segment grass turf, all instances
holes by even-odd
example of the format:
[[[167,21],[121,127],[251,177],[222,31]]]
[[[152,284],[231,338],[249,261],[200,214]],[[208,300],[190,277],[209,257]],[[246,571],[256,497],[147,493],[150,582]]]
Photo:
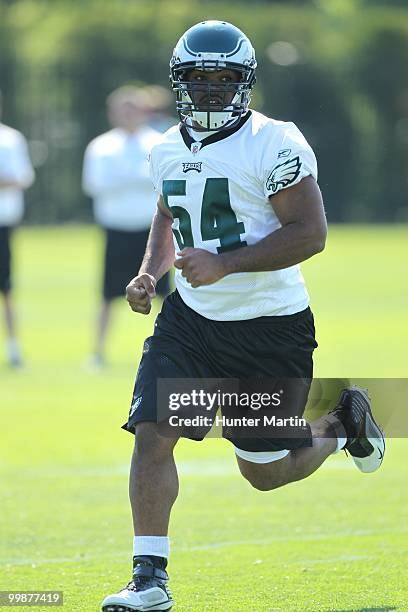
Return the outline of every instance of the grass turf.
[[[109,355],[111,365],[103,374],[88,370],[85,363],[91,345],[99,279],[97,263],[101,246],[97,232],[90,228],[21,229],[15,239],[18,312],[27,365],[23,372],[10,371],[0,362],[1,487],[0,590],[64,590],[65,610],[96,611],[103,596],[124,585],[129,576],[132,533],[127,497],[127,474],[133,437],[119,429],[126,415],[142,341],[152,327],[153,317],[134,316],[124,303],[116,305]],[[171,585],[179,611],[307,611],[408,610],[406,571],[408,557],[406,440],[391,439],[382,471],[362,476],[345,456],[334,456],[313,477],[270,493],[256,492],[238,475],[229,443],[211,439],[201,444],[185,441],[176,449],[182,489],[172,515]],[[404,278],[408,246],[408,227],[333,227],[326,252],[303,265],[317,322],[319,348],[315,356],[317,376],[407,377],[407,287]]]

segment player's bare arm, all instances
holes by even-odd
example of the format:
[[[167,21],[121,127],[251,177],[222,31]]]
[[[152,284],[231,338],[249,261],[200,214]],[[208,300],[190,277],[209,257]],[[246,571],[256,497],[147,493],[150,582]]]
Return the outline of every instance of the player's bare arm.
[[[286,268],[306,260],[324,249],[327,232],[327,227],[321,192],[314,178],[309,175],[293,187],[283,190],[269,199],[282,227],[267,236],[254,245],[248,246],[218,255],[214,254],[202,249],[187,248],[179,253],[180,258],[175,262],[175,266],[182,270],[182,274],[194,288],[214,283],[228,274],[239,272],[271,271]]]
[[[126,296],[132,311],[144,314],[149,314],[151,307],[151,302],[155,295],[156,282],[172,267],[174,259],[174,249],[171,226],[172,224],[172,217],[165,207],[161,196],[160,195],[155,215],[153,219],[145,254],[141,267],[138,274],[129,284],[126,289]]]
[[[207,285],[212,284],[219,280],[228,274],[227,268],[225,264],[225,260],[219,255],[214,254],[204,249],[188,247],[177,253],[178,257],[174,263],[174,266],[182,271],[182,276],[185,277],[192,287],[198,287],[202,285]]]
[[[327,232],[327,226],[321,193],[319,188],[314,178],[309,175],[296,185],[270,197],[270,201],[276,215],[282,227],[255,244],[239,250],[223,254],[224,264],[227,270],[227,274],[235,272],[270,271],[286,268],[306,260],[324,249]]]

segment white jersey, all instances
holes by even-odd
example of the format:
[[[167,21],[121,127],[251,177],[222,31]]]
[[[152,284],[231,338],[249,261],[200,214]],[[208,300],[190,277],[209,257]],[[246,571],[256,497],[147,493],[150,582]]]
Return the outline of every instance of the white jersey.
[[[94,213],[96,221],[103,227],[116,230],[130,231],[143,230],[149,228],[157,203],[157,196],[152,188],[149,176],[148,157],[151,147],[160,138],[161,134],[149,127],[145,127],[134,134],[130,134],[121,129],[116,128],[94,139],[88,146],[85,153],[83,173],[83,187],[85,192],[94,198]]]
[[[23,189],[29,187],[34,180],[34,173],[29,156],[26,140],[20,132],[3,124],[0,124],[0,181],[19,183],[21,187],[14,187],[0,188],[0,226],[13,226],[20,222],[23,216],[24,208]]]
[[[152,179],[155,187],[174,216],[173,230],[176,250],[189,246],[205,249],[213,253],[220,253],[256,243],[281,227],[268,198],[281,190],[293,186],[309,174],[317,179],[317,164],[313,151],[295,124],[271,119],[257,112],[249,111],[234,129],[218,132],[200,142],[194,142],[186,128],[176,126],[167,131],[152,149],[150,164]],[[178,269],[175,275],[176,286],[184,302],[195,311],[207,318],[215,320],[242,320],[265,316],[278,316],[296,313],[308,307],[309,299],[299,265],[276,271],[233,273],[213,284],[193,289]]]

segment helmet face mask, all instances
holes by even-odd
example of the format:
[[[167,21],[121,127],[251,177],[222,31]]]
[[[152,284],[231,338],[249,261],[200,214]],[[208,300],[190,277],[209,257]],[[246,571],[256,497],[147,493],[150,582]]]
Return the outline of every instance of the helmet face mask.
[[[207,21],[192,27],[184,34],[175,47],[170,63],[170,79],[175,92],[177,109],[181,122],[201,131],[216,131],[232,128],[246,111],[250,100],[250,93],[255,82],[255,73],[256,63],[254,50],[248,38],[236,27],[225,22]],[[222,77],[223,73],[227,75],[226,83]],[[219,74],[219,78],[214,78],[214,73]],[[202,81],[199,76],[202,71],[203,75]]]

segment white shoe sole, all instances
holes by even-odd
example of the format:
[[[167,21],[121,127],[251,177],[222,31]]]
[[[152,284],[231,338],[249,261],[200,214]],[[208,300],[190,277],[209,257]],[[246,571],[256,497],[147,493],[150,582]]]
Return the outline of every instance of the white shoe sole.
[[[369,411],[366,412],[365,431],[366,438],[372,447],[372,453],[367,457],[356,457],[351,455],[356,466],[362,473],[371,473],[379,469],[383,461],[385,450],[385,438],[383,433],[374,420]],[[363,394],[368,398],[367,393]]]
[[[131,591],[127,591],[125,595],[116,594],[106,597],[102,603],[102,608],[103,612],[117,612],[130,610],[139,612],[160,611],[166,611],[171,609],[173,605],[173,601],[169,599],[161,588],[157,587],[138,592]]]

